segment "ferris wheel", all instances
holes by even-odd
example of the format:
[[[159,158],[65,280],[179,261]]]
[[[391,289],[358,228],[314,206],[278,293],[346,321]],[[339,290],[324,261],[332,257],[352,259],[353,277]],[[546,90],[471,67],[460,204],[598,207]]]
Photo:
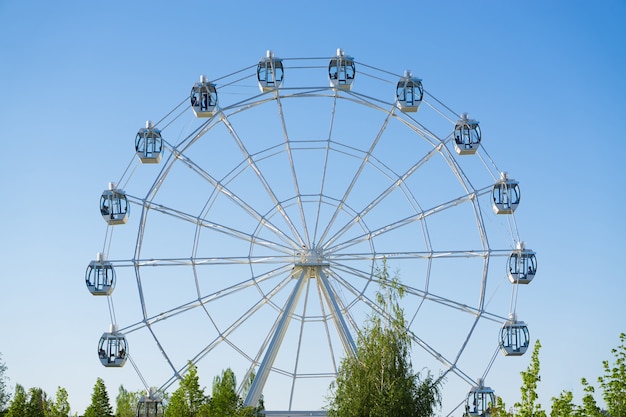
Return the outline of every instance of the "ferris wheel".
[[[252,65],[219,78],[202,76],[185,98],[166,112],[165,117],[138,130],[131,162],[119,180],[109,185],[100,198],[100,212],[107,225],[103,248],[87,268],[85,280],[89,292],[107,299],[111,326],[101,336],[97,352],[104,367],[120,368],[129,360],[147,388],[170,389],[192,364],[211,377],[228,367],[237,374],[247,405],[256,405],[261,397],[269,410],[320,410],[343,357],[354,353],[358,330],[377,308],[375,297],[382,263],[398,275],[407,295],[401,300],[413,345],[412,362],[446,378],[446,386],[460,384],[468,395],[450,407],[453,411],[465,403],[465,416],[487,415],[494,391],[483,384],[499,350],[507,356],[524,354],[530,342],[527,324],[516,319],[519,287],[532,281],[537,269],[536,255],[521,242],[514,215],[521,198],[519,183],[500,170],[486,151],[479,123],[464,113],[456,113],[424,88],[421,80],[408,71],[400,75],[361,62],[339,50],[333,57],[280,59],[270,52]],[[145,415],[158,413],[158,400],[148,395],[140,404]]]

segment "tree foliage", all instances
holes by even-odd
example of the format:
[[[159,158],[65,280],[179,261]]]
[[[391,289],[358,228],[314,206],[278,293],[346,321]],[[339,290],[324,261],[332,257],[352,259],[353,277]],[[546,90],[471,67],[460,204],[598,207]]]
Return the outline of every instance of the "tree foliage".
[[[602,417],[606,416],[621,417],[626,416],[626,334],[620,333],[620,345],[611,351],[615,358],[615,362],[611,365],[608,360],[603,361],[604,375],[599,377],[598,381],[602,390],[602,396],[607,407],[607,411],[603,411],[597,404],[595,397],[595,388],[588,382],[586,378],[581,378],[581,383],[584,393],[581,406],[573,403],[573,394],[569,391],[564,391],[556,398],[552,398],[552,406],[551,417]]]
[[[582,399],[583,403],[581,407],[577,407],[575,413],[576,417],[602,417],[603,415],[600,409],[597,405],[594,395],[595,390],[593,386],[589,385],[585,378],[581,378],[581,382],[583,386],[585,394]]]
[[[140,396],[139,392],[132,392],[125,389],[123,385],[119,385],[118,392],[116,398],[115,417],[135,417],[138,403]]]
[[[611,351],[616,361],[611,365],[608,360],[603,361],[604,375],[598,378],[600,385],[603,390],[603,398],[606,404],[608,413],[612,416],[617,417],[621,417],[626,416],[626,333],[621,333],[619,337],[620,339],[620,345]]]
[[[0,353],[0,414],[4,411],[6,406],[9,401],[10,395],[8,391],[7,382],[7,378],[6,374],[7,368],[6,364],[2,360],[2,356]]]
[[[496,397],[496,404],[491,406],[491,417],[546,417],[546,413],[541,407],[537,392],[537,385],[541,380],[539,354],[542,345],[538,339],[535,343],[530,363],[527,369],[519,374],[522,376],[521,397],[521,401],[514,403],[514,411],[507,410],[506,405],[501,397]],[[562,417],[569,416],[569,414],[556,414],[550,417]]]
[[[200,388],[196,365],[189,363],[189,368],[186,374],[181,380],[177,389],[172,395],[165,413],[165,417],[198,417],[208,415],[208,400],[204,393],[204,388]]]
[[[27,392],[22,385],[17,384],[15,388],[15,393],[8,409],[7,416],[12,417],[48,417],[50,414],[50,408],[49,401],[45,392],[39,388],[32,388]]]
[[[573,400],[573,393],[570,391],[564,391],[557,397],[553,397],[551,410],[550,417],[569,417],[574,416],[576,406],[574,405]]]
[[[30,388],[27,392],[23,386],[17,384],[15,388],[15,393],[6,414],[7,417],[68,417],[70,412],[70,408],[67,391],[63,387],[58,387],[55,399],[50,398],[45,391],[40,388]]]
[[[491,413],[491,417],[510,417],[513,415],[506,410],[506,405],[501,397],[497,396],[496,396],[495,400],[495,404],[492,404],[490,408]]]
[[[28,417],[27,410],[27,395],[26,391],[22,385],[16,383],[14,394],[9,406],[8,410],[7,417]]]
[[[29,417],[47,417],[49,413],[49,401],[45,392],[40,388],[36,388],[34,387],[30,389],[28,394],[27,411]]]
[[[243,406],[242,402],[236,392],[236,378],[233,371],[230,368],[223,371],[221,376],[216,376],[213,381],[212,393],[209,405],[210,416],[233,416],[238,414],[238,410]]]
[[[229,368],[223,371],[221,375],[215,377],[213,381],[211,398],[210,398],[208,410],[210,417],[221,417],[226,416],[249,417],[259,415],[262,411],[262,403],[257,407],[245,406],[243,399],[237,393],[236,389],[237,385],[236,376],[232,370]]]
[[[540,372],[539,352],[541,348],[541,344],[539,340],[537,340],[534,346],[533,352],[531,357],[531,361],[526,371],[521,372],[522,379],[521,394],[521,401],[516,403],[515,404],[519,417],[546,417],[546,412],[542,410],[541,405],[538,400],[537,387],[538,383],[541,379]]]
[[[69,396],[66,389],[59,386],[57,390],[54,402],[50,402],[50,417],[69,417],[70,411]]]
[[[441,407],[440,383],[428,372],[425,377],[413,372],[410,357],[411,340],[405,326],[404,313],[398,302],[404,294],[404,289],[400,284],[397,275],[390,279],[385,260],[382,267],[375,272],[381,286],[376,296],[377,310],[372,312],[358,337],[355,355],[349,355],[342,360],[337,379],[331,386],[328,410],[329,417],[370,417],[414,416],[425,417],[433,416],[436,408]]]
[[[100,378],[98,378],[94,386],[90,405],[87,408],[83,417],[113,417],[113,411],[104,381]]]
[[[260,415],[263,409],[262,402],[256,407],[245,406],[242,398],[238,395],[236,390],[237,384],[234,372],[229,368],[223,371],[221,375],[214,377],[211,396],[205,396],[204,388],[200,388],[199,379],[196,366],[190,363],[188,371],[180,382],[178,389],[170,397],[164,417],[254,417]]]

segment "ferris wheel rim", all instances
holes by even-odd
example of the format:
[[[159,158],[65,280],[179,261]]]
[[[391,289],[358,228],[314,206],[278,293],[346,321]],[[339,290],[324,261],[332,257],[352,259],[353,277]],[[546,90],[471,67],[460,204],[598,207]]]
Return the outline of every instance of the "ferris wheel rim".
[[[352,221],[366,231],[359,238],[351,237],[341,242],[341,232],[336,233],[319,245],[325,255],[319,268],[352,273],[348,261],[369,261],[369,279],[365,270],[360,271],[368,284],[375,281],[372,277],[376,261],[389,258],[416,257],[430,260],[457,257],[473,257],[485,259],[484,275],[488,272],[488,259],[505,250],[492,248],[487,238],[479,198],[490,191],[490,187],[475,189],[449,148],[453,136],[440,138],[421,125],[412,115],[400,114],[396,106],[383,100],[367,101],[372,98],[353,91],[326,87],[278,88],[271,94],[263,93],[217,110],[215,114],[175,145],[164,142],[171,155],[165,159],[162,170],[144,198],[127,195],[131,203],[142,206],[140,223],[133,259],[128,261],[109,261],[116,265],[129,264],[134,267],[138,284],[141,285],[141,268],[150,265],[191,266],[194,272],[200,268],[220,263],[228,265],[248,264],[250,268],[250,277],[243,281],[250,286],[256,285],[263,300],[269,299],[258,286],[254,267],[268,262],[279,265],[275,271],[284,271],[288,265],[309,265],[294,261],[292,251],[301,247],[317,247],[317,225],[312,239],[307,235],[308,229],[281,212],[286,212],[292,205],[300,207],[301,221],[306,224],[307,217],[302,207],[309,202],[336,206],[335,216],[344,210],[353,214]],[[250,234],[218,223],[210,224],[207,214],[211,212],[212,199],[222,197],[219,193],[208,198],[204,207],[195,215],[157,202],[159,191],[175,164],[193,165],[193,158],[186,157],[186,151],[204,136],[223,123],[236,139],[237,133],[228,127],[230,118],[266,104],[276,103],[283,124],[285,118],[281,106],[282,101],[311,98],[331,99],[335,102],[343,100],[386,113],[389,118],[411,126],[413,131],[432,145],[432,155],[441,155],[465,191],[464,195],[434,207],[423,209],[400,174],[389,168],[386,175],[398,180],[398,188],[406,187],[408,196],[421,211],[413,221],[419,221],[423,226],[429,250],[404,252],[376,249],[375,238],[390,228],[403,226],[400,221],[371,230],[360,217],[359,211],[348,204],[348,192],[342,197],[327,195],[323,189],[317,194],[300,192],[296,179],[295,191],[290,198],[278,197],[269,184],[264,188],[276,205],[262,212],[254,209],[253,204],[240,197],[241,207],[258,220],[257,228]],[[144,231],[151,212],[159,212],[185,222],[197,224],[193,247],[190,258],[142,258]],[[433,249],[428,236],[428,217],[460,204],[468,204],[473,210],[483,247],[445,251]],[[239,237],[250,242],[247,256],[209,258],[198,255],[198,244],[204,229],[222,229],[233,237]],[[290,153],[276,144],[253,152],[243,151],[242,163],[220,178],[207,176],[207,181],[226,196],[229,192],[228,184],[238,178],[239,173],[249,169],[255,171],[256,158],[271,158],[274,153]],[[484,317],[497,321],[504,317],[489,314],[483,307],[473,309],[434,293],[412,288],[413,295],[467,312],[475,317],[475,322]],[[442,362],[447,365],[446,373],[452,372],[471,383],[470,377],[457,367],[457,358],[447,359],[414,334],[414,341],[432,355],[444,358]],[[167,318],[169,312],[144,317],[143,321],[121,328],[122,332],[131,333],[148,326],[156,342],[160,343],[151,326]],[[192,308],[206,309],[211,293],[202,297],[199,292],[197,299],[178,307],[180,311],[170,314],[181,314]],[[340,142],[330,139],[326,141],[319,140],[320,147],[335,150],[344,145]],[[368,157],[362,166],[378,159],[363,149],[350,149],[346,146],[344,152],[360,152]],[[280,226],[273,225],[270,219],[281,216],[291,232],[282,232]],[[187,366],[176,369],[172,364],[174,375],[163,387],[169,387]],[[370,251],[349,252],[350,246],[368,243]],[[289,145],[311,144],[308,140],[292,141],[286,136],[287,149]],[[276,242],[259,235],[268,231],[275,233]],[[275,256],[262,255],[263,250],[278,249]],[[330,272],[327,276],[339,283],[338,274]],[[211,351],[206,349],[197,356],[198,361]],[[378,161],[382,172],[387,168],[384,161]],[[319,235],[325,238],[332,225]],[[280,310],[278,303],[268,301],[275,309]],[[259,360],[247,356],[253,364]],[[261,183],[267,183],[259,173]],[[147,311],[142,298],[142,310]],[[253,255],[259,247],[261,254]],[[358,296],[351,301],[357,304]],[[228,337],[220,339],[228,343]],[[364,292],[355,291],[362,297]]]

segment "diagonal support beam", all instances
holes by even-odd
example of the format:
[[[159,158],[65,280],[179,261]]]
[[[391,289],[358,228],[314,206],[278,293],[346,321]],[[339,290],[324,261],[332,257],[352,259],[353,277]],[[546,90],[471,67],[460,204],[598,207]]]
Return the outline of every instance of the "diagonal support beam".
[[[302,269],[300,276],[297,280],[296,285],[289,297],[279,318],[279,322],[275,332],[253,381],[245,401],[245,406],[256,406],[258,403],[267,379],[281,345],[299,299],[306,282],[306,270]]]
[[[356,352],[356,346],[348,327],[341,310],[345,310],[336,296],[327,277],[321,268],[317,268],[317,274],[322,285],[320,287],[326,301],[331,310],[333,320],[345,352],[349,355],[354,355]]]

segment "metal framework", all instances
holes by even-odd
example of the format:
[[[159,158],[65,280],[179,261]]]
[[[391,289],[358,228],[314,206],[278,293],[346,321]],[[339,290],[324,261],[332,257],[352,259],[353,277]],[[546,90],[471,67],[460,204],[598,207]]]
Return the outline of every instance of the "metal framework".
[[[196,119],[187,97],[150,128],[158,129],[163,155],[153,155],[148,166],[135,156],[118,182],[134,214],[123,224],[108,223],[102,252],[117,274],[116,292],[107,296],[111,320],[128,339],[132,350],[127,353],[143,382],[159,383],[161,392],[170,388],[191,365],[202,367],[212,376],[229,366],[238,374],[247,404],[256,404],[263,395],[267,409],[285,410],[283,415],[297,415],[296,410],[320,410],[343,357],[354,353],[358,333],[370,314],[380,313],[375,301],[380,264],[385,260],[407,289],[402,303],[414,343],[413,364],[426,367],[463,386],[462,403],[469,388],[487,375],[497,352],[499,329],[518,305],[516,285],[508,282],[505,264],[520,240],[512,210],[504,216],[491,212],[493,189],[501,173],[485,149],[491,139],[486,137],[472,156],[455,153],[454,127],[461,116],[424,89],[419,110],[403,111],[394,99],[401,76],[351,59],[351,89],[334,86],[326,68],[343,63],[337,56],[317,58],[280,58],[280,84],[258,88],[258,68],[254,65],[216,79],[202,78],[221,97],[218,105]],[[245,382],[252,380],[251,388],[244,393]]]

